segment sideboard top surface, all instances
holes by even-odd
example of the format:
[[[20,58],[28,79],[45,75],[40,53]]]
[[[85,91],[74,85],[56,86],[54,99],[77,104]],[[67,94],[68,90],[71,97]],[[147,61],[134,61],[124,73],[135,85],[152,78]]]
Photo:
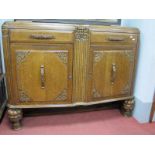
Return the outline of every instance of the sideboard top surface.
[[[139,34],[139,30],[136,28],[132,28],[119,26],[113,25],[115,26],[110,26],[94,25],[85,25],[69,24],[52,23],[38,23],[27,21],[17,21],[13,22],[8,21],[10,22],[5,22],[2,27],[4,30],[5,28],[12,29],[43,29],[55,30],[68,31],[72,31],[77,27],[84,27],[88,28],[92,31],[101,32],[111,32],[124,33],[128,33]]]

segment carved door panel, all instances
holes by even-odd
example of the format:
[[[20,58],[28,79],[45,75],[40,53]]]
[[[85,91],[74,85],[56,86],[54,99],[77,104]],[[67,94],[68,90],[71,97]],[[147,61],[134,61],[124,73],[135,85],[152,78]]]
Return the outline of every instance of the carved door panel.
[[[72,82],[72,64],[71,53],[67,50],[52,50],[45,53],[45,69],[46,75],[45,79],[46,95],[46,100],[53,101],[60,103],[60,101],[71,101]]]
[[[91,83],[89,83],[89,93],[88,98],[89,101],[94,100],[110,99],[111,98],[118,97],[129,96],[131,92],[131,88],[133,75],[134,65],[134,51],[129,49],[130,50],[118,49],[107,49],[102,48],[98,49],[92,49],[91,54],[92,52],[92,58],[91,56],[92,61],[91,66],[92,64],[92,71],[90,68],[89,74],[91,74]]]
[[[44,64],[44,56],[43,51],[27,50],[16,50],[16,70],[13,71],[16,71],[16,77],[18,95],[18,99],[22,102],[40,101],[44,101],[45,96],[45,92],[44,89],[41,89],[40,84],[40,74],[39,76],[40,68],[41,64]]]
[[[23,103],[30,104],[35,102],[44,104],[48,103],[71,103],[72,79],[72,45],[63,45],[55,46],[57,45],[49,46],[24,46],[16,45],[12,46],[13,56],[12,55],[13,66],[12,71],[14,71],[14,85],[16,89],[15,97],[17,103]]]

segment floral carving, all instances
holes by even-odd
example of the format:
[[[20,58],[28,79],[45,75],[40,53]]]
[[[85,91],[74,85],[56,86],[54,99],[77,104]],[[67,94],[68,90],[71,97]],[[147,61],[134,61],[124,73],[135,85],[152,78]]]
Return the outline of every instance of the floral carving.
[[[130,62],[133,62],[134,60],[134,52],[132,51],[126,50],[125,53],[127,57],[128,57]]]
[[[61,60],[64,64],[67,64],[68,60],[68,53],[66,52],[56,52],[56,54]]]
[[[61,101],[62,100],[66,100],[67,98],[67,90],[65,88],[56,98],[56,100]]]
[[[8,108],[8,116],[10,121],[12,125],[12,128],[15,130],[17,130],[21,128],[21,122],[23,115],[23,113],[21,109],[14,109]]]
[[[30,56],[30,51],[17,51],[16,54],[16,59],[17,65],[25,61],[26,58],[29,54]]]
[[[101,61],[102,57],[103,59],[104,53],[105,52],[99,51],[94,51],[94,63],[96,63],[100,61]]]
[[[75,30],[75,39],[80,41],[87,40],[89,37],[89,29],[85,27],[77,27]]]
[[[123,105],[122,103],[122,111],[124,115],[129,117],[130,115],[131,117],[135,104],[135,103],[134,99],[131,99],[129,100],[124,101]]]
[[[128,93],[130,89],[129,84],[125,85],[126,86],[122,89],[121,93],[123,94],[127,94]]]
[[[20,89],[19,92],[19,100],[22,102],[28,102],[32,100],[27,94],[26,92]]]
[[[101,96],[99,93],[96,89],[97,88],[93,88],[93,92],[92,90],[93,94],[93,97],[96,98],[102,97]]]

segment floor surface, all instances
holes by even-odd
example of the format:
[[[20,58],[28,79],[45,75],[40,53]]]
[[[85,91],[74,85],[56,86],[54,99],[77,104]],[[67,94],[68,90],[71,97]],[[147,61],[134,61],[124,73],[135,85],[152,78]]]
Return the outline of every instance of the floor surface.
[[[155,123],[153,123],[139,124],[134,118],[130,117],[131,118],[124,117],[120,114],[119,110],[115,109],[110,110],[92,111],[91,112],[75,113],[61,114],[42,116],[28,117],[24,117],[23,122],[23,127],[21,130],[15,131],[11,130],[9,124],[6,114],[1,124],[0,125],[0,135],[54,135],[146,135],[155,134]]]

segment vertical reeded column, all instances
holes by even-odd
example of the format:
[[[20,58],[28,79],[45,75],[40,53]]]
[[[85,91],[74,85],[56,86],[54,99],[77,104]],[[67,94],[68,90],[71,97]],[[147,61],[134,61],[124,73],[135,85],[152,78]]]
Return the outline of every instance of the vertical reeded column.
[[[87,72],[88,66],[89,54],[90,36],[89,29],[86,27],[82,27],[80,26],[76,28],[75,31],[74,51],[74,57],[73,64],[74,62],[73,69],[73,102],[82,102],[86,101],[87,81]]]

